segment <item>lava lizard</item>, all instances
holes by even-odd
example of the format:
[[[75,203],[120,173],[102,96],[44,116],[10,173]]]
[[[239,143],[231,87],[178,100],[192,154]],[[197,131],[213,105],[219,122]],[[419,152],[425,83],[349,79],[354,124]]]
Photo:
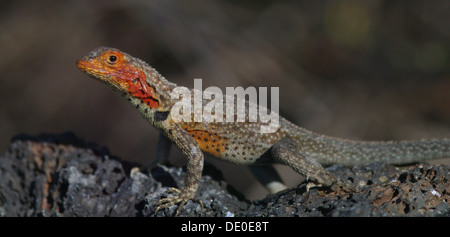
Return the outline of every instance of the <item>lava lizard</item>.
[[[321,185],[327,186],[338,185],[347,187],[352,186],[339,180],[323,167],[336,163],[348,166],[378,162],[397,164],[413,163],[421,160],[450,157],[450,139],[436,139],[413,141],[402,141],[374,142],[347,140],[314,133],[298,126],[281,117],[279,118],[280,126],[275,133],[260,133],[263,122],[175,122],[171,114],[173,105],[180,99],[172,99],[171,92],[178,86],[168,81],[153,68],[143,61],[117,49],[105,47],[99,47],[77,61],[76,66],[85,73],[107,84],[129,101],[133,106],[137,108],[143,117],[160,131],[157,159],[154,163],[164,161],[167,157],[172,143],[176,144],[188,159],[187,166],[187,175],[183,189],[170,188],[169,191],[176,194],[159,200],[156,211],[179,203],[176,216],[187,201],[194,198],[198,188],[202,174],[204,158],[203,152],[208,153],[218,158],[242,165],[248,165],[262,183],[273,193],[285,188],[279,177],[271,166],[258,166],[258,164],[280,163],[287,165],[300,174]]]

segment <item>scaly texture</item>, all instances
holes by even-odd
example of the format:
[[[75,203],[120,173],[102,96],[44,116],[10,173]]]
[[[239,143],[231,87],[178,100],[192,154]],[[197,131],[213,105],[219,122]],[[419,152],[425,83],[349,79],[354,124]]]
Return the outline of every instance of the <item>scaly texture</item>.
[[[116,49],[104,47],[99,47],[77,61],[77,67],[89,75],[109,85],[129,101],[138,109],[144,118],[161,131],[160,141],[158,151],[157,162],[161,162],[167,158],[171,142],[175,143],[188,158],[187,175],[184,190],[179,190],[174,188],[170,189],[176,195],[160,200],[160,205],[157,210],[179,203],[178,214],[184,204],[190,199],[194,199],[200,180],[203,167],[203,151],[218,158],[242,165],[249,165],[273,163],[282,163],[289,166],[299,173],[320,184],[330,186],[334,184],[342,186],[349,186],[336,178],[321,166],[336,163],[347,165],[366,164],[378,161],[395,164],[412,163],[420,160],[450,157],[450,139],[411,141],[387,142],[374,142],[354,141],[331,137],[314,133],[298,127],[280,116],[280,127],[275,133],[261,133],[261,127],[268,124],[260,121],[254,122],[248,122],[248,116],[245,122],[175,122],[172,116],[172,107],[181,99],[171,99],[171,92],[177,86],[168,81],[155,70],[143,61]],[[284,185],[272,185],[268,177],[280,183],[279,177],[275,174],[273,169],[261,169],[255,166],[252,170],[271,192],[279,191]],[[197,113],[202,111],[193,111]]]

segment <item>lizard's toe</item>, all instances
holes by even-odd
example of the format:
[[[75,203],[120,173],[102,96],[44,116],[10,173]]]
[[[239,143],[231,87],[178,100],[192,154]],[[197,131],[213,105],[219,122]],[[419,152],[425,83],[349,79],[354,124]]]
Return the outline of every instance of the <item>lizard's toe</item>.
[[[157,206],[158,204],[157,210],[156,208],[155,213],[159,211],[161,209],[174,205],[178,204],[178,208],[176,213],[175,216],[178,216],[182,208],[186,203],[186,202],[194,198],[195,193],[193,194],[175,188],[171,188],[167,191],[177,193],[176,195],[171,197],[165,198],[163,198],[159,200]]]

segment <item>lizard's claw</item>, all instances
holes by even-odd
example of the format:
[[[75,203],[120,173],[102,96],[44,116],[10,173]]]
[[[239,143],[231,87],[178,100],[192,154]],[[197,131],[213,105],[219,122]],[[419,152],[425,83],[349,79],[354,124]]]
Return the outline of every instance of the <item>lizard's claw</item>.
[[[157,206],[158,204],[157,210],[156,208],[155,213],[159,211],[161,209],[174,205],[178,203],[178,208],[176,213],[175,216],[178,216],[182,208],[186,203],[186,202],[191,199],[196,195],[185,191],[185,190],[182,191],[173,187],[168,190],[168,192],[173,192],[177,193],[176,195],[171,197],[165,198],[163,198],[159,200]]]
[[[356,192],[360,191],[357,187],[352,184],[347,183],[337,179],[333,176],[333,177],[328,179],[328,180],[332,180],[332,183],[325,184],[325,185],[321,183],[313,181],[308,181],[306,185],[306,190],[307,192],[312,188],[328,186],[329,187],[334,191],[340,187],[341,188],[346,188],[347,190],[352,192]]]

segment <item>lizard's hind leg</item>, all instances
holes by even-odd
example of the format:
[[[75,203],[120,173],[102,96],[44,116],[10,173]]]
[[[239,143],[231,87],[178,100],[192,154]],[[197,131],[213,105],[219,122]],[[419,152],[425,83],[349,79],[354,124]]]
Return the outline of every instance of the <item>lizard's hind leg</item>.
[[[271,153],[274,159],[283,164],[287,165],[293,169],[298,173],[302,175],[306,176],[306,178],[325,186],[331,186],[334,184],[341,186],[345,186],[353,189],[336,178],[333,174],[328,171],[321,165],[315,160],[307,156],[301,149],[298,143],[287,137],[282,139],[272,146]]]

